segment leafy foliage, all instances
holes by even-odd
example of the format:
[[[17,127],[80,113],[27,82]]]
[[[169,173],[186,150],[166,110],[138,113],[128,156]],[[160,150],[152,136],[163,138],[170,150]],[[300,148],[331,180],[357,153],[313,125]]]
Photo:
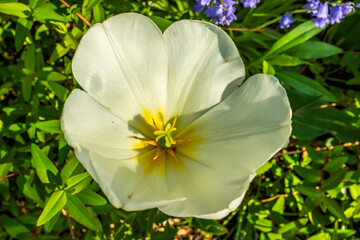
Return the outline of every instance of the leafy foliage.
[[[182,19],[203,19],[204,15],[191,12],[192,1],[169,1],[165,0],[145,1],[103,1],[99,0],[69,1],[69,7],[59,1],[31,0],[27,2],[0,1],[0,110],[0,239],[69,239],[74,238],[91,239],[172,239],[176,235],[178,239],[189,237],[189,234],[219,239],[359,239],[360,201],[359,141],[360,137],[360,33],[360,12],[352,13],[341,23],[322,31],[311,22],[297,18],[297,26],[289,30],[279,30],[276,23],[283,12],[299,8],[304,2],[292,0],[266,0],[256,9],[242,9],[236,12],[238,19],[226,30],[237,45],[249,76],[261,72],[277,76],[286,88],[293,111],[293,135],[287,149],[280,153],[258,170],[258,176],[252,184],[240,208],[221,221],[188,218],[184,219],[172,218],[154,209],[136,212],[127,212],[121,209],[115,209],[107,200],[96,183],[78,161],[62,135],[59,121],[65,99],[71,90],[78,86],[71,72],[71,60],[79,41],[88,28],[86,21],[94,24],[121,12],[135,11],[150,16],[163,32],[173,22]]]

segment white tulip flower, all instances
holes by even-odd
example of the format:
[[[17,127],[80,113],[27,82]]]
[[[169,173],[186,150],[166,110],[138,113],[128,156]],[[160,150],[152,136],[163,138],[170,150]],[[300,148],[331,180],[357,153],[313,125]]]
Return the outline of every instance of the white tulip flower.
[[[275,77],[261,74],[251,77],[244,82],[245,70],[237,49],[230,37],[218,27],[206,22],[183,20],[174,23],[163,32],[148,18],[136,13],[125,13],[110,18],[103,23],[92,26],[82,39],[76,51],[72,65],[74,77],[85,91],[74,89],[64,104],[62,119],[62,127],[66,140],[75,150],[76,156],[99,185],[114,206],[130,211],[157,208],[169,215],[184,217],[192,216],[201,218],[218,219],[224,217],[239,206],[257,169],[288,143],[291,130],[291,110],[286,92]]]

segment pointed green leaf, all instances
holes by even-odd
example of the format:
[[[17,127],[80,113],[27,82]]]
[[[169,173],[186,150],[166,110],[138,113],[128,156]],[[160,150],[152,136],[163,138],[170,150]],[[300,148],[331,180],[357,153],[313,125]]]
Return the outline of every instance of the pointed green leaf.
[[[337,98],[320,84],[314,80],[311,79],[307,77],[291,71],[278,69],[276,72],[276,76],[282,81],[286,84],[289,85],[298,91],[303,93],[309,96],[317,97],[318,96],[324,96],[321,98],[327,101],[337,102]]]
[[[4,157],[0,159],[0,177],[3,177],[8,174],[9,171],[12,165],[12,164],[16,151],[15,147],[14,149],[13,147],[9,152],[8,151]]]
[[[93,9],[93,13],[94,19],[96,23],[102,23],[105,19],[104,9],[103,8],[101,4],[97,4]]]
[[[26,38],[26,37],[29,33],[32,27],[33,23],[33,21],[23,18],[19,18],[15,28],[15,47],[16,51],[20,51]]]
[[[336,171],[340,169],[342,169],[343,164],[345,164],[349,158],[348,156],[341,156],[332,159],[325,165],[324,170],[331,173]]]
[[[75,195],[83,202],[83,203],[88,205],[99,206],[104,205],[107,203],[106,199],[96,193],[91,191],[92,190],[85,189]]]
[[[75,174],[78,174],[82,172],[84,168],[82,166],[76,157],[74,156],[68,161],[62,169],[60,174],[62,179],[64,182],[71,176]]]
[[[295,186],[295,189],[301,193],[314,199],[318,199],[318,200],[320,199],[322,194],[320,190],[313,188],[315,187],[305,186]]]
[[[58,170],[54,165],[40,149],[37,145],[33,144],[31,146],[31,150],[32,156],[37,174],[42,183],[50,183],[49,178],[49,174],[51,173],[56,176],[58,174]]]
[[[33,13],[34,19],[36,19],[38,21],[54,21],[65,22],[66,24],[67,20],[66,17],[64,17],[60,15],[53,10],[47,7],[43,6],[39,7],[34,10],[34,15]]]
[[[308,21],[299,25],[288,33],[286,34],[276,42],[273,45],[265,55],[265,57],[269,56],[275,53],[280,53],[286,50],[296,46],[306,41],[316,35],[323,30],[314,26],[316,25],[312,21]]]
[[[344,178],[347,172],[347,170],[345,169],[341,169],[336,172],[336,173],[332,175],[327,179],[323,182],[322,187],[322,188],[327,190],[332,189],[338,186]]]
[[[227,233],[228,232],[226,228],[218,222],[214,220],[206,219],[193,218],[192,225],[193,226],[202,230],[206,232],[211,233],[217,235],[222,235]]]
[[[57,97],[63,101],[65,101],[66,97],[69,92],[70,91],[61,85],[55,82],[49,81],[48,84],[49,87],[53,90]]]
[[[32,83],[34,78],[33,75],[25,75],[22,79],[22,87],[23,97],[26,102],[28,102],[30,100],[32,87]]]
[[[66,79],[66,75],[65,77],[64,75],[54,71],[42,71],[38,73],[38,77],[40,80],[55,81],[61,81]]]
[[[60,121],[58,120],[48,120],[50,121],[45,121],[37,122],[35,125],[35,127],[43,131],[51,133],[62,133],[61,127],[60,125]]]
[[[67,201],[67,199],[66,195],[64,191],[56,191],[54,192],[53,192],[46,204],[44,209],[39,218],[37,222],[37,226],[44,224],[47,222],[59,212],[61,211],[61,210],[65,205]]]
[[[286,51],[288,53],[292,56],[295,57],[304,59],[321,58],[327,57],[338,54],[342,52],[342,49],[340,48],[324,42],[316,41],[308,41],[301,44]]]
[[[65,207],[66,211],[70,212],[71,217],[81,224],[91,229],[91,230],[98,231],[98,228],[92,216],[88,210],[78,197],[75,195],[68,195],[68,200]]]
[[[0,13],[2,13],[19,17],[23,18],[29,16],[31,13],[31,9],[26,5],[22,3],[0,3]]]
[[[159,28],[163,33],[173,22],[172,22],[169,20],[156,16],[149,16],[149,17]]]
[[[344,213],[344,211],[340,205],[334,200],[330,198],[326,197],[324,199],[325,205],[326,203],[327,208],[332,214],[338,218],[340,218],[344,223],[348,224],[349,222],[347,218]]]
[[[2,228],[3,226],[5,230],[11,237],[18,239],[30,239],[31,235],[31,233],[29,229],[14,219],[9,217],[8,216],[4,214],[5,215],[1,215]]]
[[[316,183],[320,182],[321,171],[313,169],[304,167],[296,166],[294,166],[294,168],[295,172],[299,175],[305,180],[306,180],[312,183]]]
[[[75,194],[79,192],[85,188],[90,182],[92,179],[92,178],[89,173],[85,172],[71,177],[66,180],[65,185],[65,189],[67,193],[71,194]]]
[[[277,56],[275,56],[268,60],[271,65],[278,66],[297,66],[303,64],[309,64],[309,62],[307,62],[295,57],[283,54]]]
[[[275,74],[275,70],[274,68],[268,61],[264,60],[263,61],[263,73],[266,74],[274,76]]]

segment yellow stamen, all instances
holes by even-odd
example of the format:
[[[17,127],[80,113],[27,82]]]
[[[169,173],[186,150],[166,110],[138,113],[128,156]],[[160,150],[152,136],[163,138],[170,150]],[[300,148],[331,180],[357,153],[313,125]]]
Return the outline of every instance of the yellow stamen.
[[[154,135],[156,135],[156,141],[158,144],[160,146],[164,148],[169,148],[173,145],[177,143],[176,142],[173,138],[172,133],[177,130],[176,129],[174,126],[176,122],[177,118],[175,118],[172,124],[172,125],[169,123],[167,124],[164,130],[158,130],[154,131]],[[165,142],[162,141],[166,140],[165,141]]]
[[[159,147],[158,146],[157,151],[155,157],[152,159],[155,160],[160,156],[166,152],[161,148]]]
[[[166,152],[177,161],[177,158],[173,150],[171,149],[167,149]]]

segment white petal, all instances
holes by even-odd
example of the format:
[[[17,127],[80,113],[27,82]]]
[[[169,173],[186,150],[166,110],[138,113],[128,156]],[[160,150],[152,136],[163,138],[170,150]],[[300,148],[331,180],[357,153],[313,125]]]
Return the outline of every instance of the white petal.
[[[208,167],[201,163],[200,163],[181,154],[177,154],[178,160],[182,165],[182,171],[175,171],[171,168],[167,168],[167,176],[169,188],[175,192],[181,193],[186,199],[186,201],[180,201],[160,206],[159,209],[169,215],[184,217],[192,216],[196,217],[216,219],[222,218],[232,211],[235,210],[240,203],[251,181],[255,175],[252,173],[248,173],[248,175],[229,175],[220,171]]]
[[[76,152],[76,155],[85,167],[99,184],[102,190],[106,195],[111,203],[116,207],[120,207],[130,211],[147,209],[156,207],[178,201],[184,201],[185,199],[180,197],[176,197],[176,193],[173,194],[167,185],[166,174],[164,174],[164,170],[165,165],[160,164],[159,169],[148,173],[146,169],[147,164],[144,164],[144,161],[153,161],[152,159],[154,152],[149,152],[135,158],[124,160],[120,160],[105,158],[82,147],[81,155]]]
[[[104,23],[95,25],[89,29],[80,42],[75,54],[72,65],[74,75],[78,83],[94,98],[122,120],[145,134],[152,135],[152,129],[146,126],[142,118],[145,110],[154,115],[164,111],[165,105],[167,70],[167,56],[165,44],[161,32],[158,28],[150,19],[139,14],[131,13],[125,13],[107,19]]]
[[[97,102],[85,92],[77,89],[75,89],[67,99],[65,103],[61,120],[61,124],[64,135],[68,143],[73,147],[79,151],[82,146],[105,157],[111,157],[121,159],[125,159],[137,156],[140,152],[133,147],[140,142],[132,136],[143,137],[137,131],[120,120],[103,106]]]
[[[291,110],[286,92],[275,77],[259,74],[248,79],[244,84],[225,100],[190,125],[177,137],[182,138],[191,139],[191,142],[178,146],[177,151],[198,161],[212,168],[221,170],[230,174],[237,174],[241,171],[247,170],[253,172],[262,165],[278,151],[287,144],[291,131]]]
[[[171,25],[164,33],[164,37],[167,47],[169,63],[169,68],[166,105],[166,119],[168,120],[175,116],[179,116],[176,126],[179,131],[200,116],[210,108],[226,97],[243,81],[245,73],[245,69],[236,47],[232,40],[224,31],[212,24],[198,21],[182,20]]]

